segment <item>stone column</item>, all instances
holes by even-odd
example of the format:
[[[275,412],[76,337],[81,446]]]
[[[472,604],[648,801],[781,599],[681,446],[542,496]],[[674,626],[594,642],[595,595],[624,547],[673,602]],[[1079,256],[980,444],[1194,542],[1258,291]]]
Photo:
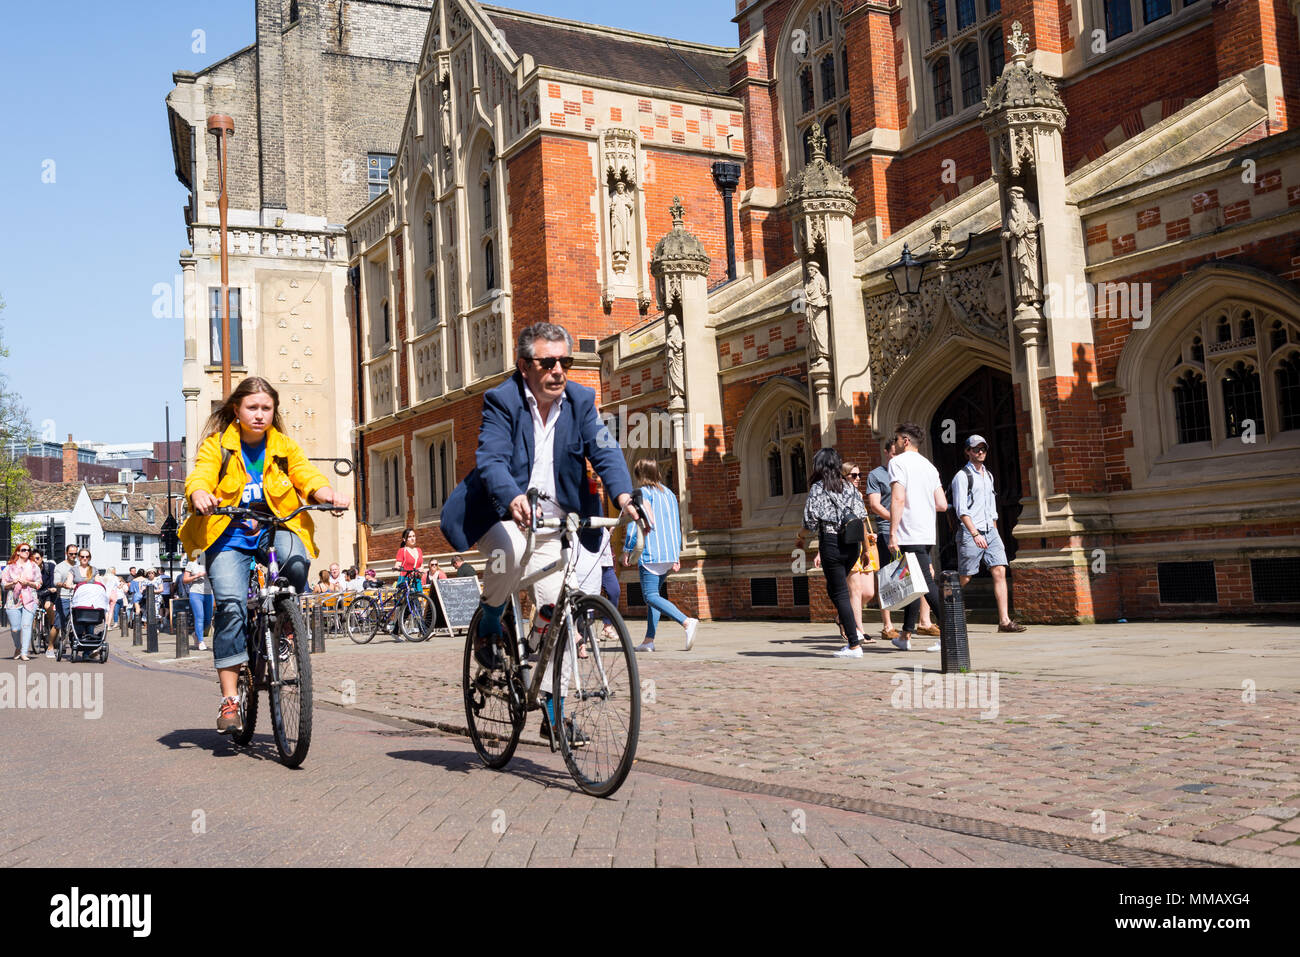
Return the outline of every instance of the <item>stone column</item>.
[[[666,374],[684,528],[692,529],[686,451],[703,447],[703,427],[684,428],[688,406],[693,423],[722,424],[717,362],[712,333],[708,328],[707,282],[711,261],[699,239],[684,228],[684,209],[676,196],[671,209],[674,227],[656,243],[650,266],[660,309],[664,311]],[[695,343],[697,347],[687,360],[686,343]]]
[[[184,355],[182,371],[182,393],[185,398],[185,434],[187,438],[184,464],[187,473],[192,469],[201,426],[198,399],[204,385],[202,329],[198,314],[201,300],[197,286],[196,275],[197,259],[190,249],[181,250],[179,260],[183,276],[183,309]]]
[[[855,273],[853,218],[857,205],[852,187],[842,171],[825,159],[826,141],[818,124],[812,130],[812,159],[791,181],[788,205],[797,253],[804,264],[803,289],[794,306],[804,311],[809,333],[808,362],[811,403],[817,417],[823,447],[837,442],[836,418],[854,416],[854,394],[869,393],[869,352],[862,295]]]

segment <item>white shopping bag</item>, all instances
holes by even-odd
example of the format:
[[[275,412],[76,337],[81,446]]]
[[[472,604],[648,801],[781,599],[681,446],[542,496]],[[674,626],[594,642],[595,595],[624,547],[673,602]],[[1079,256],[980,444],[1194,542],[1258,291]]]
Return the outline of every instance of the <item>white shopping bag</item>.
[[[917,555],[911,552],[905,552],[901,558],[883,567],[879,572],[879,588],[881,607],[892,611],[906,606],[928,591]]]

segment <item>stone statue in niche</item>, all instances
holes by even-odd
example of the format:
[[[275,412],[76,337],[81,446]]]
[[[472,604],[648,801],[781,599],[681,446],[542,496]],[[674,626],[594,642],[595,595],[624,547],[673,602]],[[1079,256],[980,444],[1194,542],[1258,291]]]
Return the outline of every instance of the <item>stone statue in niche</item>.
[[[680,320],[672,313],[668,313],[666,317],[667,328],[665,340],[666,344],[667,366],[670,397],[675,398],[684,395],[685,388],[684,375],[684,340]]]
[[[1015,265],[1013,278],[1017,309],[1041,301],[1038,229],[1039,222],[1032,204],[1026,199],[1023,187],[1013,186],[1008,191],[1010,208],[1001,235],[1010,245],[1011,259]]]
[[[823,363],[829,358],[828,287],[818,263],[810,261],[807,266],[809,277],[804,286],[803,291],[809,336],[808,351],[810,365],[817,365]]]
[[[449,163],[451,156],[451,112],[450,91],[448,87],[444,85],[441,91],[440,120],[441,137],[444,161]]]
[[[618,273],[624,273],[630,257],[632,229],[634,220],[634,199],[628,191],[626,182],[621,179],[616,182],[614,193],[610,196],[610,233],[613,268]]]

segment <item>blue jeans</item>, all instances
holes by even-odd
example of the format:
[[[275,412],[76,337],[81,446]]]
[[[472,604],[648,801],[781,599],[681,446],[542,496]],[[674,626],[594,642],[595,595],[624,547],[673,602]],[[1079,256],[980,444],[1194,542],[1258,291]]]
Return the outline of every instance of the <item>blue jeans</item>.
[[[656,575],[643,564],[638,567],[643,596],[647,606],[647,623],[646,642],[654,639],[658,622],[661,614],[680,624],[684,624],[687,618],[676,606],[660,595],[660,584],[668,575]]]
[[[206,554],[206,562],[213,593],[214,619],[212,646],[217,669],[235,667],[248,661],[245,612],[247,603],[250,571],[255,557],[253,552],[240,549],[228,548],[219,552]],[[274,544],[281,573],[300,594],[304,591],[308,575],[310,560],[305,546],[295,533],[285,530],[275,532]]]
[[[212,593],[202,594],[197,594],[190,592],[189,599],[193,617],[194,630],[197,641],[202,642],[204,634],[213,618],[213,597]]]
[[[25,655],[30,654],[31,646],[32,626],[34,614],[34,610],[19,606],[11,606],[6,608],[14,642],[15,651]],[[19,638],[21,634],[21,647]]]

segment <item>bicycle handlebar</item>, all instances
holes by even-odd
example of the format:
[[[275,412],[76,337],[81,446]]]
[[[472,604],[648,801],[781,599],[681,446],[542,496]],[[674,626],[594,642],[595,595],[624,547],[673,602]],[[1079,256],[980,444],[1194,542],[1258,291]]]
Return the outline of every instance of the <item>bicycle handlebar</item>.
[[[301,513],[308,510],[329,511],[340,513],[347,511],[330,504],[308,504],[300,507],[286,516],[281,517],[269,512],[264,512],[237,506],[214,508],[210,514],[226,516],[237,518],[247,518],[273,525],[283,525]]]
[[[565,527],[573,513],[567,513],[563,518],[541,518],[537,507],[539,500],[554,501],[551,497],[535,488],[529,488],[526,493],[529,505],[531,518],[530,526],[534,529],[556,529]],[[631,520],[628,516],[621,514],[616,519],[599,516],[580,518],[577,528],[612,528],[620,526]],[[637,520],[644,531],[653,527],[642,506],[641,492],[638,488],[632,493],[631,502],[639,516]]]

